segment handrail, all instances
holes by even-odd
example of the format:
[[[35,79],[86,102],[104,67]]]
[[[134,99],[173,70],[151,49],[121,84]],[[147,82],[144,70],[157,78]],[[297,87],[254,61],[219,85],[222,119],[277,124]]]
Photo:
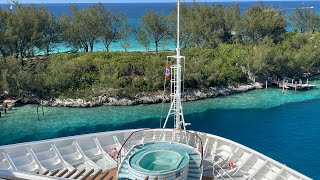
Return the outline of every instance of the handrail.
[[[137,131],[132,132],[126,140],[125,140],[120,149],[118,152],[117,157],[117,167],[119,167],[119,156],[120,158],[120,163],[121,161],[121,151],[122,151],[124,146],[127,142],[135,133],[143,131],[148,129],[150,128],[144,128],[146,129],[141,129]]]
[[[201,160],[200,167],[202,166],[203,162],[204,153],[203,150],[203,145],[202,138],[197,134],[193,132],[187,130],[179,129],[169,129],[157,128],[152,130],[167,130],[180,131],[185,132],[191,134],[195,136],[199,139],[200,139],[201,155]]]
[[[198,139],[199,141],[193,143],[200,143],[200,146],[198,147],[197,148],[198,150],[201,154],[201,158],[200,167],[204,166],[203,165],[203,159],[204,155],[203,150],[203,145],[202,138],[197,134],[193,132],[187,130],[177,129],[164,129],[160,128],[152,129],[147,128],[145,129],[141,129],[137,131],[132,132],[126,140],[125,140],[120,149],[118,152],[117,157],[117,165],[118,169],[121,161],[122,156],[122,152],[124,148],[124,147],[133,136],[141,132],[151,130],[159,130],[163,131],[165,130],[169,130],[173,132],[179,131],[177,132],[183,132],[192,135]],[[186,143],[187,144],[188,144],[187,140]],[[199,150],[198,148],[200,148]]]

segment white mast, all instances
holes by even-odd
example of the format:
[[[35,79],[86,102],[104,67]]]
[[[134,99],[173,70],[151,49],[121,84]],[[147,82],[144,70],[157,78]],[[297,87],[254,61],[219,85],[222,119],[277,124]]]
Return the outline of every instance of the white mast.
[[[177,40],[176,55],[174,56],[168,56],[167,59],[175,59],[175,63],[171,66],[171,92],[170,96],[171,100],[171,104],[170,109],[166,118],[165,123],[163,127],[164,129],[166,126],[170,115],[174,115],[174,128],[176,129],[180,129],[183,127],[184,131],[186,128],[186,124],[184,120],[183,111],[181,101],[181,59],[185,59],[185,57],[180,55],[180,1],[178,0],[177,7]]]

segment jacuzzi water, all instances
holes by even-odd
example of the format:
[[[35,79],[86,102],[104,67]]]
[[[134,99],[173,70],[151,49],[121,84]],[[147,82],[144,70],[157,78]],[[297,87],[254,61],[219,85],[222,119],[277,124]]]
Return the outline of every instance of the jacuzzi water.
[[[168,171],[177,168],[182,160],[183,157],[180,154],[173,151],[165,150],[157,150],[159,151],[155,151],[147,152],[141,155],[140,159],[138,161],[138,165],[142,168],[146,170],[153,171]]]
[[[137,146],[135,151],[129,158],[129,171],[138,176],[133,178],[145,177],[147,174],[150,178],[150,175],[163,176],[175,176],[177,171],[183,172],[182,169],[187,169],[189,161],[189,154],[194,153],[194,149],[192,147],[181,144],[175,143],[157,142],[159,143],[151,143]]]

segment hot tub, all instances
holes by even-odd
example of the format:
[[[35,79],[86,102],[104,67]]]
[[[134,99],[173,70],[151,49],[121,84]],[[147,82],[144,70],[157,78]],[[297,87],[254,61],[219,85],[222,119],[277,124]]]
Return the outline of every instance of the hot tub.
[[[129,159],[129,167],[128,167],[130,179],[143,179],[147,176],[149,176],[149,179],[154,179],[157,175],[158,179],[166,178],[166,180],[175,179],[185,179],[188,175],[189,161],[189,157],[188,152],[190,152],[189,148],[185,146],[180,144],[160,143],[153,144],[147,144],[140,147],[140,149],[132,154]]]
[[[145,171],[160,172],[164,172],[171,171],[177,168],[183,159],[183,157],[178,153],[173,151],[165,150],[156,150],[154,151],[146,152],[141,155],[137,162],[137,163],[141,168],[147,170]]]

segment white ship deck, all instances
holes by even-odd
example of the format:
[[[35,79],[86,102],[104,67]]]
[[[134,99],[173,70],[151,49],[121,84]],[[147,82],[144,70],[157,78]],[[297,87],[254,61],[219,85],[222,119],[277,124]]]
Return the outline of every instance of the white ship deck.
[[[3,146],[0,147],[0,179],[87,179],[117,179],[117,171],[120,165],[122,158],[129,152],[131,147],[141,144],[153,142],[170,142],[186,144],[195,148],[202,155],[201,172],[202,172],[198,179],[229,179],[276,180],[308,180],[311,179],[290,168],[264,155],[242,145],[227,139],[206,133],[168,129],[148,129],[140,131],[134,130],[126,130],[82,135],[27,143]],[[121,153],[115,155],[111,153],[115,149]],[[195,138],[191,134],[195,134],[200,140]],[[229,167],[231,162],[233,167]]]

